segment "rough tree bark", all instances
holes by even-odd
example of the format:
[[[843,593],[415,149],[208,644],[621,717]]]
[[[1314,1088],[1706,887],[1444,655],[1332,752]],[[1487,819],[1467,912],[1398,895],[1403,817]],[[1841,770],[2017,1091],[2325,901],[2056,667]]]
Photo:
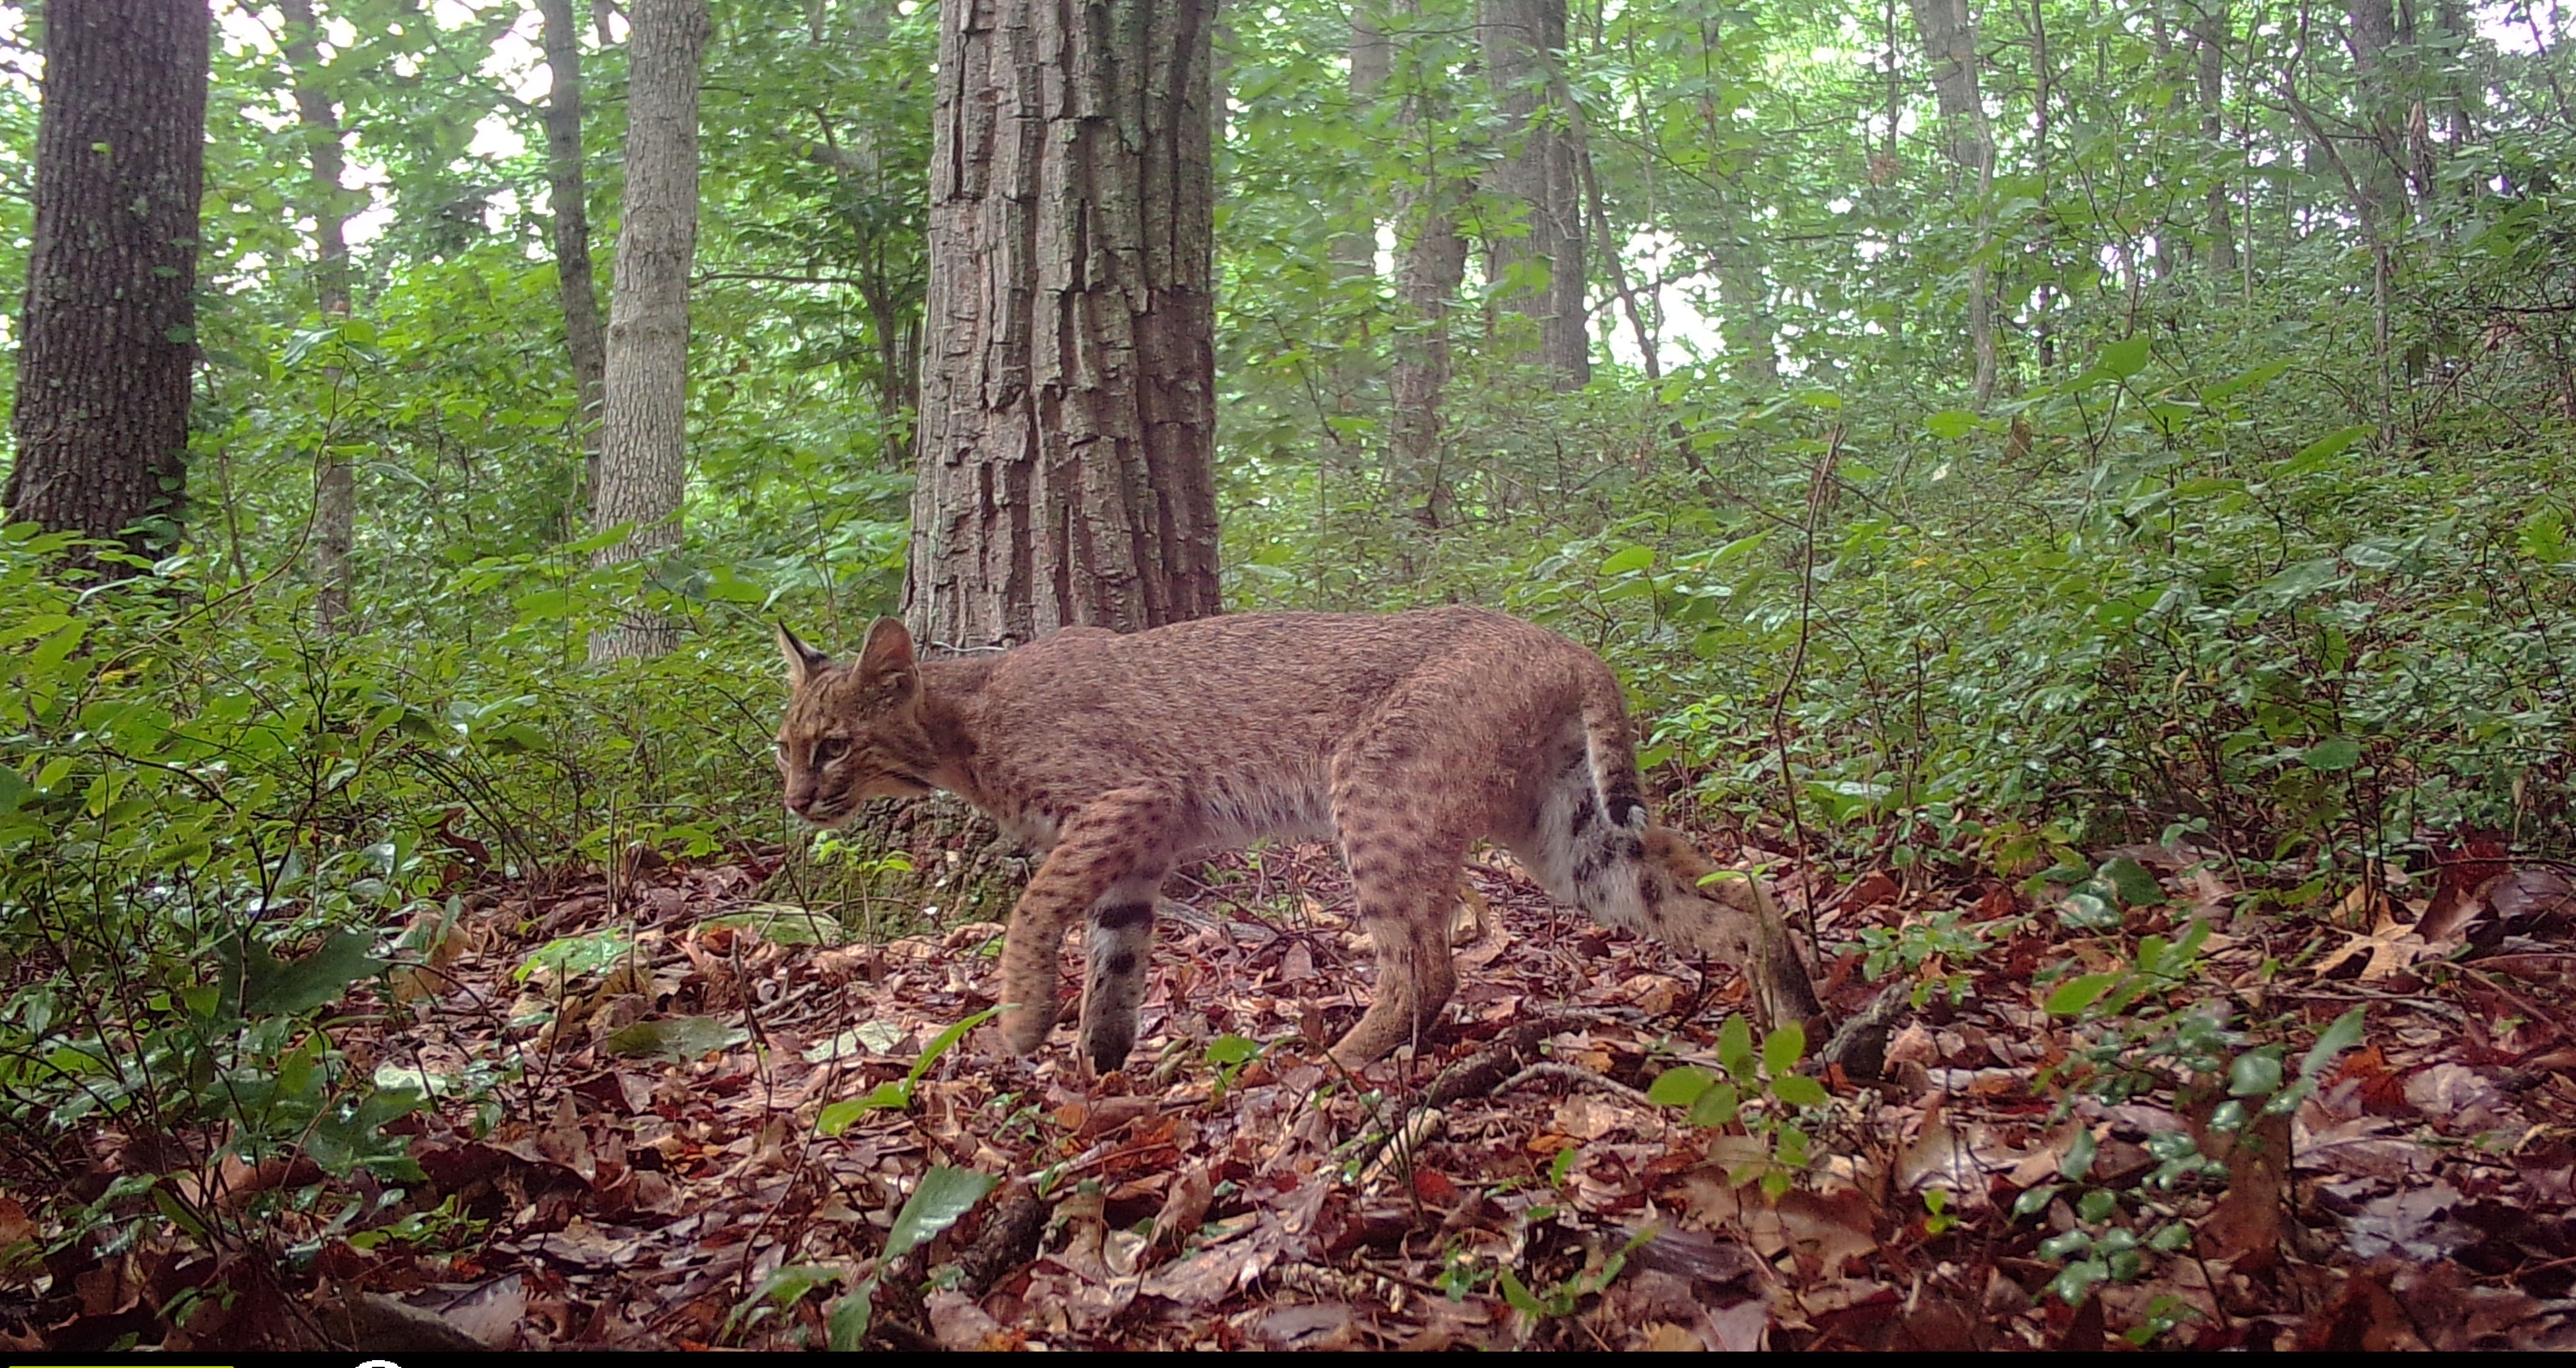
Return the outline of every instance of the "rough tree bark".
[[[1980,406],[1992,397],[1997,379],[1998,363],[1990,273],[1983,254],[1991,232],[1989,201],[1995,156],[1992,134],[1981,100],[1977,22],[1966,0],[1910,0],[1934,85],[1947,155],[1960,172],[1963,193],[1973,196],[1977,206],[1977,256],[1970,268],[1968,320],[1974,371],[1974,395]]]
[[[1533,319],[1538,324],[1540,358],[1560,391],[1580,388],[1590,377],[1582,184],[1561,62],[1566,45],[1566,0],[1479,0],[1478,33],[1481,55],[1502,120],[1502,157],[1485,172],[1482,188],[1525,212],[1523,236],[1491,235],[1487,243],[1487,279],[1502,287],[1513,271],[1544,273],[1544,282],[1499,291],[1500,306]]]
[[[294,96],[307,145],[311,185],[309,210],[314,223],[316,308],[326,327],[347,321],[351,307],[341,132],[334,103],[323,74],[313,0],[281,0],[285,25],[283,48],[293,74]],[[346,444],[336,430],[336,412],[326,418],[315,497],[313,539],[317,625],[326,632],[338,630],[351,609],[356,498],[353,461],[336,449]],[[337,366],[325,369],[325,389],[336,405],[341,374]]]
[[[211,21],[203,0],[52,0],[43,10],[45,73],[37,139],[32,239],[13,425],[18,454],[3,498],[9,518],[103,538],[124,537],[133,551],[174,537],[182,511],[191,369],[196,355],[194,296]]]
[[[1213,0],[1106,0],[1069,6],[1029,0],[952,0],[942,6],[930,192],[927,328],[905,616],[923,640],[969,647],[1024,642],[1070,624],[1133,630],[1211,614],[1219,609],[1213,464],[1212,122],[1209,104]]]
[[[625,151],[626,180],[605,350],[600,477],[594,504],[597,528],[633,524],[630,535],[596,554],[601,567],[654,556],[678,544],[684,483],[689,287],[698,216],[698,104],[701,56],[711,28],[706,0],[635,0],[630,12],[628,130]],[[594,661],[664,654],[675,642],[675,629],[668,620],[637,606],[616,627],[592,634],[589,653]]]
[[[577,391],[576,423],[585,459],[575,505],[587,521],[599,479],[599,435],[605,380],[605,346],[589,240],[586,173],[582,143],[583,103],[579,23],[571,0],[537,0],[543,27],[543,48],[550,75],[550,92],[542,117],[546,133],[553,242],[569,360]]]
[[[1457,207],[1474,193],[1475,181],[1460,167],[1445,163],[1434,130],[1440,121],[1428,81],[1415,80],[1403,100],[1398,118],[1407,141],[1420,143],[1419,180],[1409,178],[1398,188],[1396,210],[1401,246],[1397,290],[1409,331],[1397,339],[1392,398],[1389,483],[1398,499],[1420,499],[1411,515],[1427,529],[1437,529],[1449,523],[1452,495],[1444,458],[1442,405],[1452,368],[1449,327],[1452,303],[1462,283],[1469,246],[1458,230]],[[1408,0],[1408,10],[1418,13],[1418,0]]]

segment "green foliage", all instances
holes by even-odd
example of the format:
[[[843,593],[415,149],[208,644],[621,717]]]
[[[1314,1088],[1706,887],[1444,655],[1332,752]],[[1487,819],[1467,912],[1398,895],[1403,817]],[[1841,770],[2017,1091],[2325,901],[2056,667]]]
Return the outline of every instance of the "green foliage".
[[[947,1027],[925,1048],[903,1078],[884,1083],[860,1098],[843,1100],[826,1105],[817,1116],[816,1130],[825,1136],[838,1135],[870,1111],[884,1109],[901,1111],[910,1109],[918,1083],[935,1066],[939,1058],[956,1045],[968,1032],[999,1014],[1000,1007],[985,1009]]]
[[[1757,1056],[1751,1031],[1743,1016],[1731,1016],[1719,1030],[1720,1074],[1694,1066],[1677,1066],[1658,1075],[1646,1093],[1653,1104],[1684,1108],[1689,1125],[1707,1128],[1740,1126],[1768,1149],[1769,1162],[1742,1166],[1729,1180],[1738,1182],[1757,1174],[1766,1191],[1775,1197],[1786,1191],[1795,1174],[1809,1164],[1807,1131],[1790,1120],[1792,1110],[1822,1107],[1829,1097],[1819,1081],[1795,1071],[1807,1048],[1803,1027],[1790,1022],[1764,1036]]]
[[[1211,1104],[1222,1101],[1242,1071],[1261,1056],[1259,1043],[1240,1035],[1226,1034],[1213,1039],[1204,1050],[1203,1060],[1214,1072],[1211,1094]]]
[[[852,1352],[861,1348],[872,1319],[873,1300],[885,1268],[942,1233],[960,1219],[997,1184],[997,1179],[976,1171],[942,1165],[929,1169],[897,1214],[878,1262],[880,1273],[859,1284],[832,1306],[827,1319],[830,1349]]]

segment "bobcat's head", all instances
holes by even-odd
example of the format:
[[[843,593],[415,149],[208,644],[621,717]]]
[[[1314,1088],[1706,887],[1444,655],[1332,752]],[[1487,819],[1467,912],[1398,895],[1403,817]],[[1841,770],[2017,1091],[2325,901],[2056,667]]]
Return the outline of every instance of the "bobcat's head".
[[[937,756],[920,718],[921,690],[911,639],[900,621],[885,617],[874,623],[856,662],[835,662],[780,625],[776,636],[788,666],[792,694],[776,742],[777,761],[785,781],[785,805],[791,813],[821,827],[844,823],[865,799],[883,796],[910,796],[930,793]]]

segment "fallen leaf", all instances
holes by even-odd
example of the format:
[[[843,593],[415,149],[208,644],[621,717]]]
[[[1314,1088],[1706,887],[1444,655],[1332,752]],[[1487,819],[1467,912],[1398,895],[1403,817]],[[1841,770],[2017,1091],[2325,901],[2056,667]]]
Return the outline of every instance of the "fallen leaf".
[[[657,1057],[677,1061],[694,1060],[749,1041],[750,1032],[708,1015],[673,1018],[638,1021],[609,1035],[602,1044],[612,1054],[627,1057]]]

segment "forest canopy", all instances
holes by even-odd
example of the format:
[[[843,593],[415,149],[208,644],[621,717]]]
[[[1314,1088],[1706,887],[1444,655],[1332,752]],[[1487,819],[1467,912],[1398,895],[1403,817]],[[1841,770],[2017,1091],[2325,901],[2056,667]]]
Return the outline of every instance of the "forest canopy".
[[[443,993],[456,927],[507,911],[492,982],[669,1005],[635,940],[647,889],[828,913],[862,942],[1001,919],[1013,857],[889,814],[871,841],[810,833],[780,808],[769,743],[783,694],[772,623],[844,652],[887,614],[943,647],[1003,647],[1075,622],[1133,629],[1213,612],[1500,607],[1598,651],[1625,682],[1663,809],[1772,863],[1846,1011],[1889,982],[1963,1002],[1969,973],[2003,973],[2057,1017],[2165,1043],[2167,1101],[2262,1056],[2283,1118],[2325,1083],[2347,999],[2251,1007],[2223,1052],[2182,1020],[2209,967],[2176,907],[2236,929],[2245,989],[2352,937],[2441,949],[2343,956],[2374,985],[2472,933],[2421,919],[2479,892],[2485,952],[2567,920],[2576,661],[2576,69],[2559,0],[1761,0],[1115,0],[1042,8],[1015,0],[54,0],[0,7],[0,281],[0,392],[11,404],[0,617],[0,1192],[0,1270],[5,1333],[65,1346],[184,1342],[195,1281],[144,1273],[257,1249],[299,1270],[261,1296],[364,1281],[323,1254],[465,1240],[492,1212],[376,1194],[445,1192],[413,1154],[442,1107],[479,1135],[537,1115],[533,1024],[430,1061],[350,1045]],[[920,1248],[778,1254],[761,1275],[848,1256],[839,1302],[774,1283],[723,1324],[658,1322],[653,1343],[859,1342],[873,1304],[985,1193],[963,1190]],[[1458,1284],[1535,1326],[1598,1310],[1620,1261],[1564,1247],[1554,1293],[1478,1254]],[[1725,1043],[1728,1127],[1789,1173],[1790,1065]],[[2045,1256],[2055,1335],[2096,1284],[2160,1267],[2066,1243]],[[2479,1055],[2501,1069],[2564,1046],[2549,983]],[[2110,1332],[2250,1337],[2203,1284],[2211,1315],[2119,1302]],[[2091,1036],[2035,1094],[2069,1116],[2086,1066],[2145,1095],[2133,1058]],[[150,1298],[73,1311],[72,1280],[109,1266]],[[1219,1106],[1248,1058],[1179,1050]],[[1643,1099],[1667,1052],[1603,1045]],[[2252,922],[2305,941],[2255,954]]]

